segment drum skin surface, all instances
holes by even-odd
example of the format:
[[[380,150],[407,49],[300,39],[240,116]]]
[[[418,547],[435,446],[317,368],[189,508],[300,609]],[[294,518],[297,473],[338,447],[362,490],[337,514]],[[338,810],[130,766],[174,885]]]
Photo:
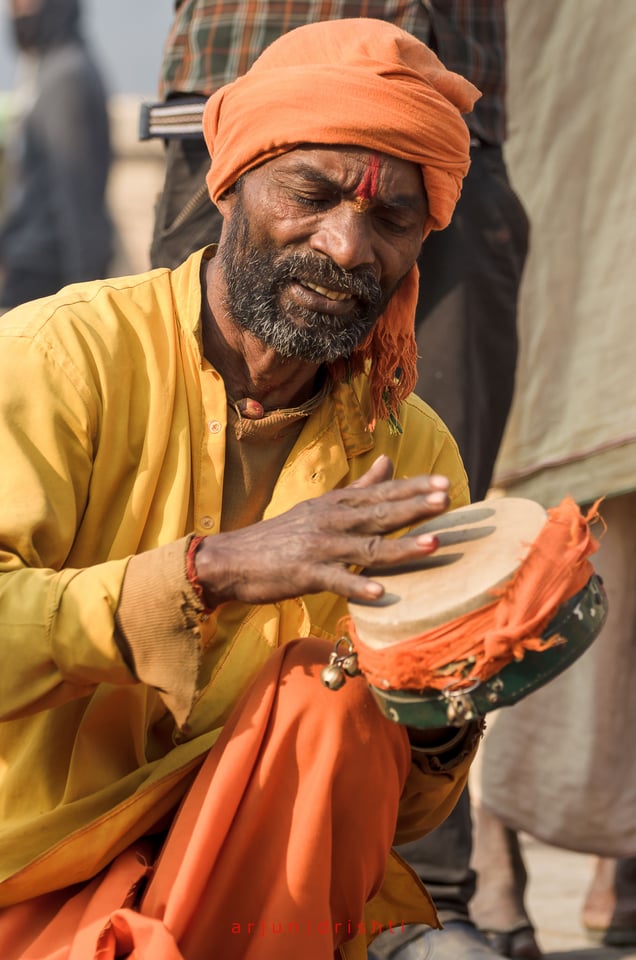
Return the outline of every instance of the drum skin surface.
[[[493,591],[505,584],[522,564],[531,545],[547,520],[546,510],[535,501],[507,497],[479,502],[444,514],[424,523],[408,534],[432,533],[439,538],[439,547],[435,553],[412,565],[374,570],[369,575],[384,586],[386,592],[380,600],[369,602],[349,601],[349,610],[361,640],[369,646],[381,648],[419,634],[484,606],[494,600]]]

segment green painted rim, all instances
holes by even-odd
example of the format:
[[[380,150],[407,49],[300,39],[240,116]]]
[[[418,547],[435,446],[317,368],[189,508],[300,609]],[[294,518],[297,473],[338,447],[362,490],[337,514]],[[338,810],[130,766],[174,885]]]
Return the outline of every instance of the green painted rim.
[[[424,729],[453,725],[457,726],[499,708],[512,705],[547,683],[574,663],[590,646],[599,633],[606,619],[608,606],[607,597],[600,578],[594,574],[583,589],[563,604],[542,635],[545,640],[559,633],[566,641],[541,652],[527,651],[522,660],[512,662],[487,681],[462,691],[431,694],[415,690],[382,690],[374,686],[370,688],[383,714],[395,722],[408,726]]]

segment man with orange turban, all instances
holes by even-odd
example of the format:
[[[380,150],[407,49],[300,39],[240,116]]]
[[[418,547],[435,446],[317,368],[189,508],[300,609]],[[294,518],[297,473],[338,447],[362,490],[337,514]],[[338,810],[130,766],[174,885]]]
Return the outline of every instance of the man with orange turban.
[[[383,718],[360,675],[334,695],[319,682],[348,599],[377,600],[383,587],[359,569],[413,560],[436,550],[434,536],[391,537],[468,498],[467,481],[453,440],[435,414],[410,392],[414,379],[413,311],[417,285],[415,261],[424,236],[448,224],[468,165],[468,134],[462,116],[478,93],[410,35],[380,20],[343,20],[302,27],[274,43],[246,75],[212,96],[203,121],[212,163],[207,185],[225,220],[220,244],[197,252],[177,269],[77,285],[8,313],[0,330],[2,491],[0,511],[0,620],[4,650],[0,723],[0,953],[4,959],[77,960],[131,956],[156,960],[327,958],[362,958],[373,935],[414,921],[439,925],[430,898],[390,848],[430,830],[448,814],[464,786],[479,735],[479,722],[427,731],[408,730]]]

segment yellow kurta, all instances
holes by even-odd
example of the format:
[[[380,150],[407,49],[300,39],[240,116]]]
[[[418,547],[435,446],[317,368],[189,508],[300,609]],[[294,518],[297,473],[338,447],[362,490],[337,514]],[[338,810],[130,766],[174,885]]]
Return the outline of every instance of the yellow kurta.
[[[180,729],[158,693],[132,676],[115,641],[115,617],[129,558],[195,533],[208,534],[219,531],[222,504],[227,398],[221,376],[201,355],[200,330],[200,251],[179,268],[67,288],[54,298],[25,305],[7,315],[0,326],[0,572],[0,634],[3,654],[0,684],[0,906],[88,878],[173,807],[188,786],[203,754],[213,745],[239,695],[277,646],[301,635],[333,637],[345,601],[328,593],[257,607],[228,603],[207,619],[193,624],[187,614],[173,633],[157,637],[157,650],[195,639],[203,648],[197,696],[186,726]],[[452,506],[468,502],[467,482],[454,442],[435,414],[413,395],[402,405],[403,436],[392,436],[382,421],[371,434],[366,428],[370,410],[366,379],[334,389],[305,425],[279,477],[264,517],[277,515],[301,501],[357,479],[382,452],[393,458],[397,476],[436,472],[450,476]],[[400,841],[435,826],[459,791],[468,764],[462,763],[448,773],[431,774],[414,767],[401,806]],[[396,881],[413,887],[412,876]]]

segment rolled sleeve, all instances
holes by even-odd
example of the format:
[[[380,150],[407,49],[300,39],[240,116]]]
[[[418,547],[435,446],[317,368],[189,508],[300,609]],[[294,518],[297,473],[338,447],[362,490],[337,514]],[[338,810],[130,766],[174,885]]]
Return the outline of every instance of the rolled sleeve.
[[[433,830],[450,814],[466,784],[471,764],[475,757],[483,731],[483,721],[477,721],[465,725],[464,738],[455,742],[446,753],[442,747],[436,752],[412,750],[413,763],[400,802],[395,843],[400,844],[414,840]]]
[[[186,556],[193,534],[174,542],[133,557],[129,561],[116,615],[116,639],[123,656],[138,680],[156,689],[181,728],[185,726],[196,696],[201,657],[201,623],[208,613],[186,576]]]

